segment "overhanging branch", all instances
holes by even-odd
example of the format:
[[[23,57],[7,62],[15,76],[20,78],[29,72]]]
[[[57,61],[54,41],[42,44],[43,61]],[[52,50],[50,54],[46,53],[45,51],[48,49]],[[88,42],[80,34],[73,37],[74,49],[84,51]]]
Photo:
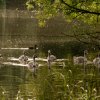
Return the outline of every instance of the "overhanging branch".
[[[62,33],[64,35],[68,37],[70,37],[75,39],[81,43],[83,43],[87,45],[89,44],[89,45],[93,45],[100,49],[100,44],[97,41],[100,41],[100,39],[96,37],[92,36],[92,33],[86,33],[86,35],[90,36],[91,39],[91,41],[87,41],[82,39],[81,37],[83,37],[85,34],[76,34],[75,33],[73,35],[69,35],[70,34]],[[96,40],[98,40],[96,41]],[[84,39],[85,39],[85,38]]]
[[[63,0],[59,0],[62,1],[60,2],[64,4],[75,11],[76,12],[86,13],[91,14],[98,15],[99,17],[100,13],[99,12],[95,12],[82,9],[77,8],[68,4]]]

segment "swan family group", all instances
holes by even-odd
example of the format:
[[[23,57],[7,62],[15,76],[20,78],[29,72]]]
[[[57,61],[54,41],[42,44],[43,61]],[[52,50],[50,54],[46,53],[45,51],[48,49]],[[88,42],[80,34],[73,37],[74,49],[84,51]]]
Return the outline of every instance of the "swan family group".
[[[73,57],[73,62],[75,65],[78,64],[93,64],[99,68],[100,66],[100,55],[98,55],[95,59],[94,57],[93,61],[89,61],[87,58],[88,51],[86,49],[84,52],[84,56],[80,56],[76,57],[77,56]],[[24,54],[19,57],[19,62],[22,64],[28,64],[28,69],[33,70],[31,71],[35,71],[38,67],[39,65],[36,61],[37,56],[36,53],[37,49],[38,49],[36,45],[34,49],[36,50],[35,51],[32,58],[33,58],[33,60],[29,62],[28,59],[28,58],[25,53],[25,51],[22,53]],[[56,60],[56,56],[52,55],[50,50],[48,50],[48,53],[47,62],[49,70],[51,67],[51,63],[55,61]],[[33,49],[34,48],[31,48],[29,49]]]
[[[19,57],[19,62],[22,64],[27,64],[28,69],[32,71],[32,72],[36,71],[36,70],[39,66],[39,65],[36,60],[37,57],[36,50],[39,48],[35,47],[35,49],[34,47],[35,51],[32,58],[33,60],[32,61],[28,61],[29,57],[28,59],[28,55],[27,57],[24,49],[23,53],[24,54]],[[51,62],[54,62],[56,60],[56,56],[52,55],[50,50],[48,50],[48,53],[47,62],[49,70],[51,67]],[[32,47],[32,49],[33,49],[33,48]]]
[[[93,61],[89,61],[87,58],[88,51],[86,49],[84,52],[84,56],[73,57],[73,63],[76,64],[87,64],[85,65],[89,64],[93,64],[97,67],[100,68],[100,54],[98,53],[97,57],[94,58]]]

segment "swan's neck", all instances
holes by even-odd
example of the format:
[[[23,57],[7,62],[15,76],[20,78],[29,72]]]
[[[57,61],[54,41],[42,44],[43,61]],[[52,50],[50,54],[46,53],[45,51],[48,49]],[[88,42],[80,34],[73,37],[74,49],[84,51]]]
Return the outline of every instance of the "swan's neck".
[[[35,64],[35,56],[33,59],[33,63]]]
[[[51,53],[48,53],[48,57],[50,57]]]
[[[87,55],[87,52],[85,50],[84,52],[84,56],[86,59]]]

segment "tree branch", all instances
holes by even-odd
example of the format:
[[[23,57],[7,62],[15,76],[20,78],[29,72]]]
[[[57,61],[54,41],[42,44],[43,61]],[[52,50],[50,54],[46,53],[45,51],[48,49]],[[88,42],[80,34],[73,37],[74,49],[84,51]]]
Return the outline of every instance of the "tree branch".
[[[68,4],[63,0],[60,0],[61,2],[62,3],[69,7],[70,8],[74,10],[76,11],[74,12],[78,12],[91,14],[98,15],[99,17],[100,13],[99,12],[95,12],[82,9],[77,8]]]
[[[82,36],[82,38],[85,34],[75,34],[75,33],[72,35],[67,34],[63,33],[62,34],[68,37],[70,37],[76,39],[76,41],[80,41],[78,42],[83,43],[87,45],[90,44],[88,45],[93,45],[97,47],[99,50],[100,48],[100,44],[99,44],[95,41],[94,41],[91,39],[91,41],[87,41],[82,39],[80,36]],[[92,38],[95,38],[93,39],[97,40],[97,38],[93,37]],[[87,32],[87,35],[91,36],[89,35],[92,33],[88,34]],[[98,40],[99,42],[99,39]]]

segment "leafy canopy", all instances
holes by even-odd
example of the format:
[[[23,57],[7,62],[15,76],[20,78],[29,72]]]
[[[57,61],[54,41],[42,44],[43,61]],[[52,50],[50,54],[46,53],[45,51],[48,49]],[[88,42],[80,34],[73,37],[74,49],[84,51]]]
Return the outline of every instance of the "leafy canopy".
[[[35,12],[36,18],[40,19],[39,20],[39,22],[40,26],[44,26],[46,22],[46,20],[50,19],[51,18],[60,14],[64,16],[67,21],[70,22],[76,19],[79,20],[81,20],[87,23],[92,24],[90,23],[95,23],[99,22],[100,18],[100,0],[28,0],[26,3],[28,11],[29,10],[34,10]]]

